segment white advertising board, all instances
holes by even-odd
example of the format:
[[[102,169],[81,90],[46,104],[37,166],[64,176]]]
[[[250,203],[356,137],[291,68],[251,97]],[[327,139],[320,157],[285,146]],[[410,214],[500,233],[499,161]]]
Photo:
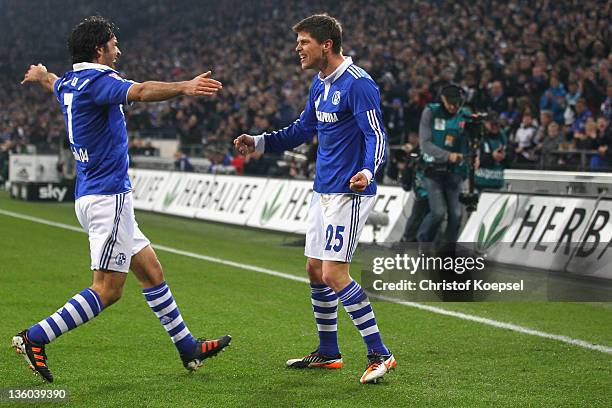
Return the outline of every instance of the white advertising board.
[[[134,191],[134,204],[136,209],[151,211],[192,218],[222,222],[272,230],[301,234],[305,234],[307,216],[312,194],[312,181],[261,178],[174,172],[152,170],[130,169],[130,175]],[[385,241],[399,223],[405,221],[403,210],[409,195],[398,187],[380,186],[374,210],[389,215],[389,225],[381,228],[376,234],[377,241]],[[370,242],[374,239],[372,226],[366,226],[361,237],[361,242]]]
[[[11,154],[9,161],[9,181],[14,182],[45,182],[55,183],[60,181],[60,174],[57,169],[58,157],[55,155],[33,155]]]
[[[404,225],[410,210],[406,208],[409,204],[410,193],[406,192],[399,187],[393,186],[378,186],[376,200],[373,210],[379,213],[386,214],[389,218],[389,225],[380,227],[375,236],[377,242],[392,241],[398,241],[403,233],[403,228],[399,234],[393,234],[395,227],[399,224]],[[373,242],[374,238],[374,229],[372,225],[366,225],[360,237],[360,242]]]
[[[483,193],[476,212],[471,215],[460,236],[460,242],[475,243],[478,250],[486,254],[492,261],[584,275],[612,279],[612,200],[602,199],[505,193]],[[312,181],[261,178],[131,169],[135,208],[180,216],[300,234],[305,234],[307,216],[312,194]],[[379,186],[374,211],[389,215],[389,225],[379,229],[375,237],[378,242],[397,240],[409,211],[411,195],[398,187]],[[362,234],[360,242],[373,242],[373,226],[367,225]]]
[[[588,221],[588,226],[580,240],[580,244],[575,249],[572,259],[567,268],[567,271],[574,274],[587,275],[601,278],[612,279],[612,200],[601,200]]]
[[[165,171],[136,169],[130,169],[129,172],[132,188],[134,207],[141,210],[153,211],[156,205],[164,195],[165,191],[169,184],[169,180],[172,173]]]
[[[252,208],[256,205],[264,191],[267,180],[262,178],[228,176],[192,173],[162,172],[157,173],[166,173],[163,186],[156,187],[156,197],[151,199],[153,203],[149,208],[141,208],[169,214],[193,218],[244,225],[252,212]]]
[[[612,227],[609,222],[612,203],[589,198],[568,197],[502,193],[486,193],[482,195],[477,212],[472,214],[461,234],[459,241],[469,243],[475,243],[477,249],[488,255],[489,259],[499,262],[557,271],[567,271],[580,274],[612,278],[611,270],[604,265],[612,263],[612,251],[607,252],[606,248],[612,237]]]
[[[296,233],[301,234],[305,234],[308,209],[310,205],[312,194],[312,182],[308,181],[292,180],[269,179],[264,193],[254,208],[252,213],[248,220],[247,225],[253,227]]]

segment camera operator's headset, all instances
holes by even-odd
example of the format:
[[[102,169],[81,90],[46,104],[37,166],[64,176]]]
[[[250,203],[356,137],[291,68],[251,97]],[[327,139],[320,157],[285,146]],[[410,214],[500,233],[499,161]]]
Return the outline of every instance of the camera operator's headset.
[[[460,86],[453,83],[449,83],[440,88],[438,95],[438,99],[442,102],[442,95],[446,98],[449,103],[454,103],[456,102],[459,106],[457,112],[459,112],[464,105],[467,97],[465,90]]]

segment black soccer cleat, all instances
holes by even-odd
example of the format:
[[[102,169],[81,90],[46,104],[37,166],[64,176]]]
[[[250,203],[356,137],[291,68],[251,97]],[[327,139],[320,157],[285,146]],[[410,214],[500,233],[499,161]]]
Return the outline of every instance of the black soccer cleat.
[[[202,366],[204,360],[213,357],[221,351],[224,351],[224,348],[230,345],[232,338],[228,335],[227,335],[220,338],[211,340],[200,338],[197,339],[196,344],[196,350],[192,356],[185,356],[181,355],[181,359],[185,368],[190,371],[195,371]]]
[[[296,359],[291,359],[286,362],[287,367],[294,368],[318,368],[339,369],[343,367],[343,362],[341,354],[334,356],[326,356],[319,353],[318,349],[310,354],[302,358]]]
[[[15,349],[17,354],[21,354],[28,364],[28,367],[36,374],[41,376],[46,381],[50,383],[53,382],[53,376],[46,363],[47,359],[45,351],[45,344],[38,344],[30,341],[27,335],[27,329],[13,336],[12,345]]]

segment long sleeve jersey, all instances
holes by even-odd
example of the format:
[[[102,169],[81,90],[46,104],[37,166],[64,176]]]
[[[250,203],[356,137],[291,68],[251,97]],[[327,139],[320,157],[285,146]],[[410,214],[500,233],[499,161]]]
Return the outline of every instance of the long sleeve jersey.
[[[375,175],[386,160],[386,134],[384,129],[380,107],[380,95],[378,87],[371,77],[362,69],[353,64],[349,56],[332,74],[325,78],[318,74],[313,78],[307,103],[299,118],[288,126],[280,130],[256,136],[256,148],[268,152],[281,152],[298,146],[318,135],[318,147],[314,185],[314,191],[329,194],[342,193],[357,194],[349,188],[349,179],[361,170],[372,183],[359,195],[376,195]]]
[[[127,97],[129,89],[135,83],[120,77],[116,71],[105,65],[85,62],[74,64],[73,70],[67,72],[54,83],[54,93],[61,106],[65,121],[70,148],[76,161],[77,177],[75,191],[75,199],[87,195],[111,195],[129,191],[131,187],[128,175],[128,139],[123,105],[128,104]]]

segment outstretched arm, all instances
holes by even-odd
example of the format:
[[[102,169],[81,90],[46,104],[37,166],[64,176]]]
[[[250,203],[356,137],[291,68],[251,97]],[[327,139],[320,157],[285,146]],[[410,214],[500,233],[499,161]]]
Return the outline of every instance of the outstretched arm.
[[[288,126],[277,131],[268,132],[255,136],[245,134],[241,135],[234,140],[234,146],[241,154],[245,155],[251,153],[256,150],[263,152],[281,152],[298,146],[313,138],[317,129],[317,120],[311,95],[303,111],[298,119]]]
[[[130,87],[127,97],[128,102],[140,101],[141,102],[154,102],[168,100],[182,95],[191,96],[211,96],[217,93],[222,87],[221,82],[211,78],[211,71],[199,75],[190,81],[172,82],[165,82],[149,81],[141,83],[136,83]]]
[[[31,65],[26,73],[25,72],[24,78],[21,82],[21,84],[28,82],[39,82],[42,87],[50,92],[53,92],[54,83],[58,80],[58,76],[53,73],[48,72],[46,67],[41,64],[36,65]]]
[[[296,147],[310,140],[314,137],[316,130],[316,119],[308,118],[309,114],[304,111],[299,118],[290,125],[282,129],[276,131],[263,133],[263,134],[254,136],[245,134],[241,135],[234,140],[234,146],[241,154],[245,155],[253,152],[256,150],[262,152],[275,152],[279,153]]]

